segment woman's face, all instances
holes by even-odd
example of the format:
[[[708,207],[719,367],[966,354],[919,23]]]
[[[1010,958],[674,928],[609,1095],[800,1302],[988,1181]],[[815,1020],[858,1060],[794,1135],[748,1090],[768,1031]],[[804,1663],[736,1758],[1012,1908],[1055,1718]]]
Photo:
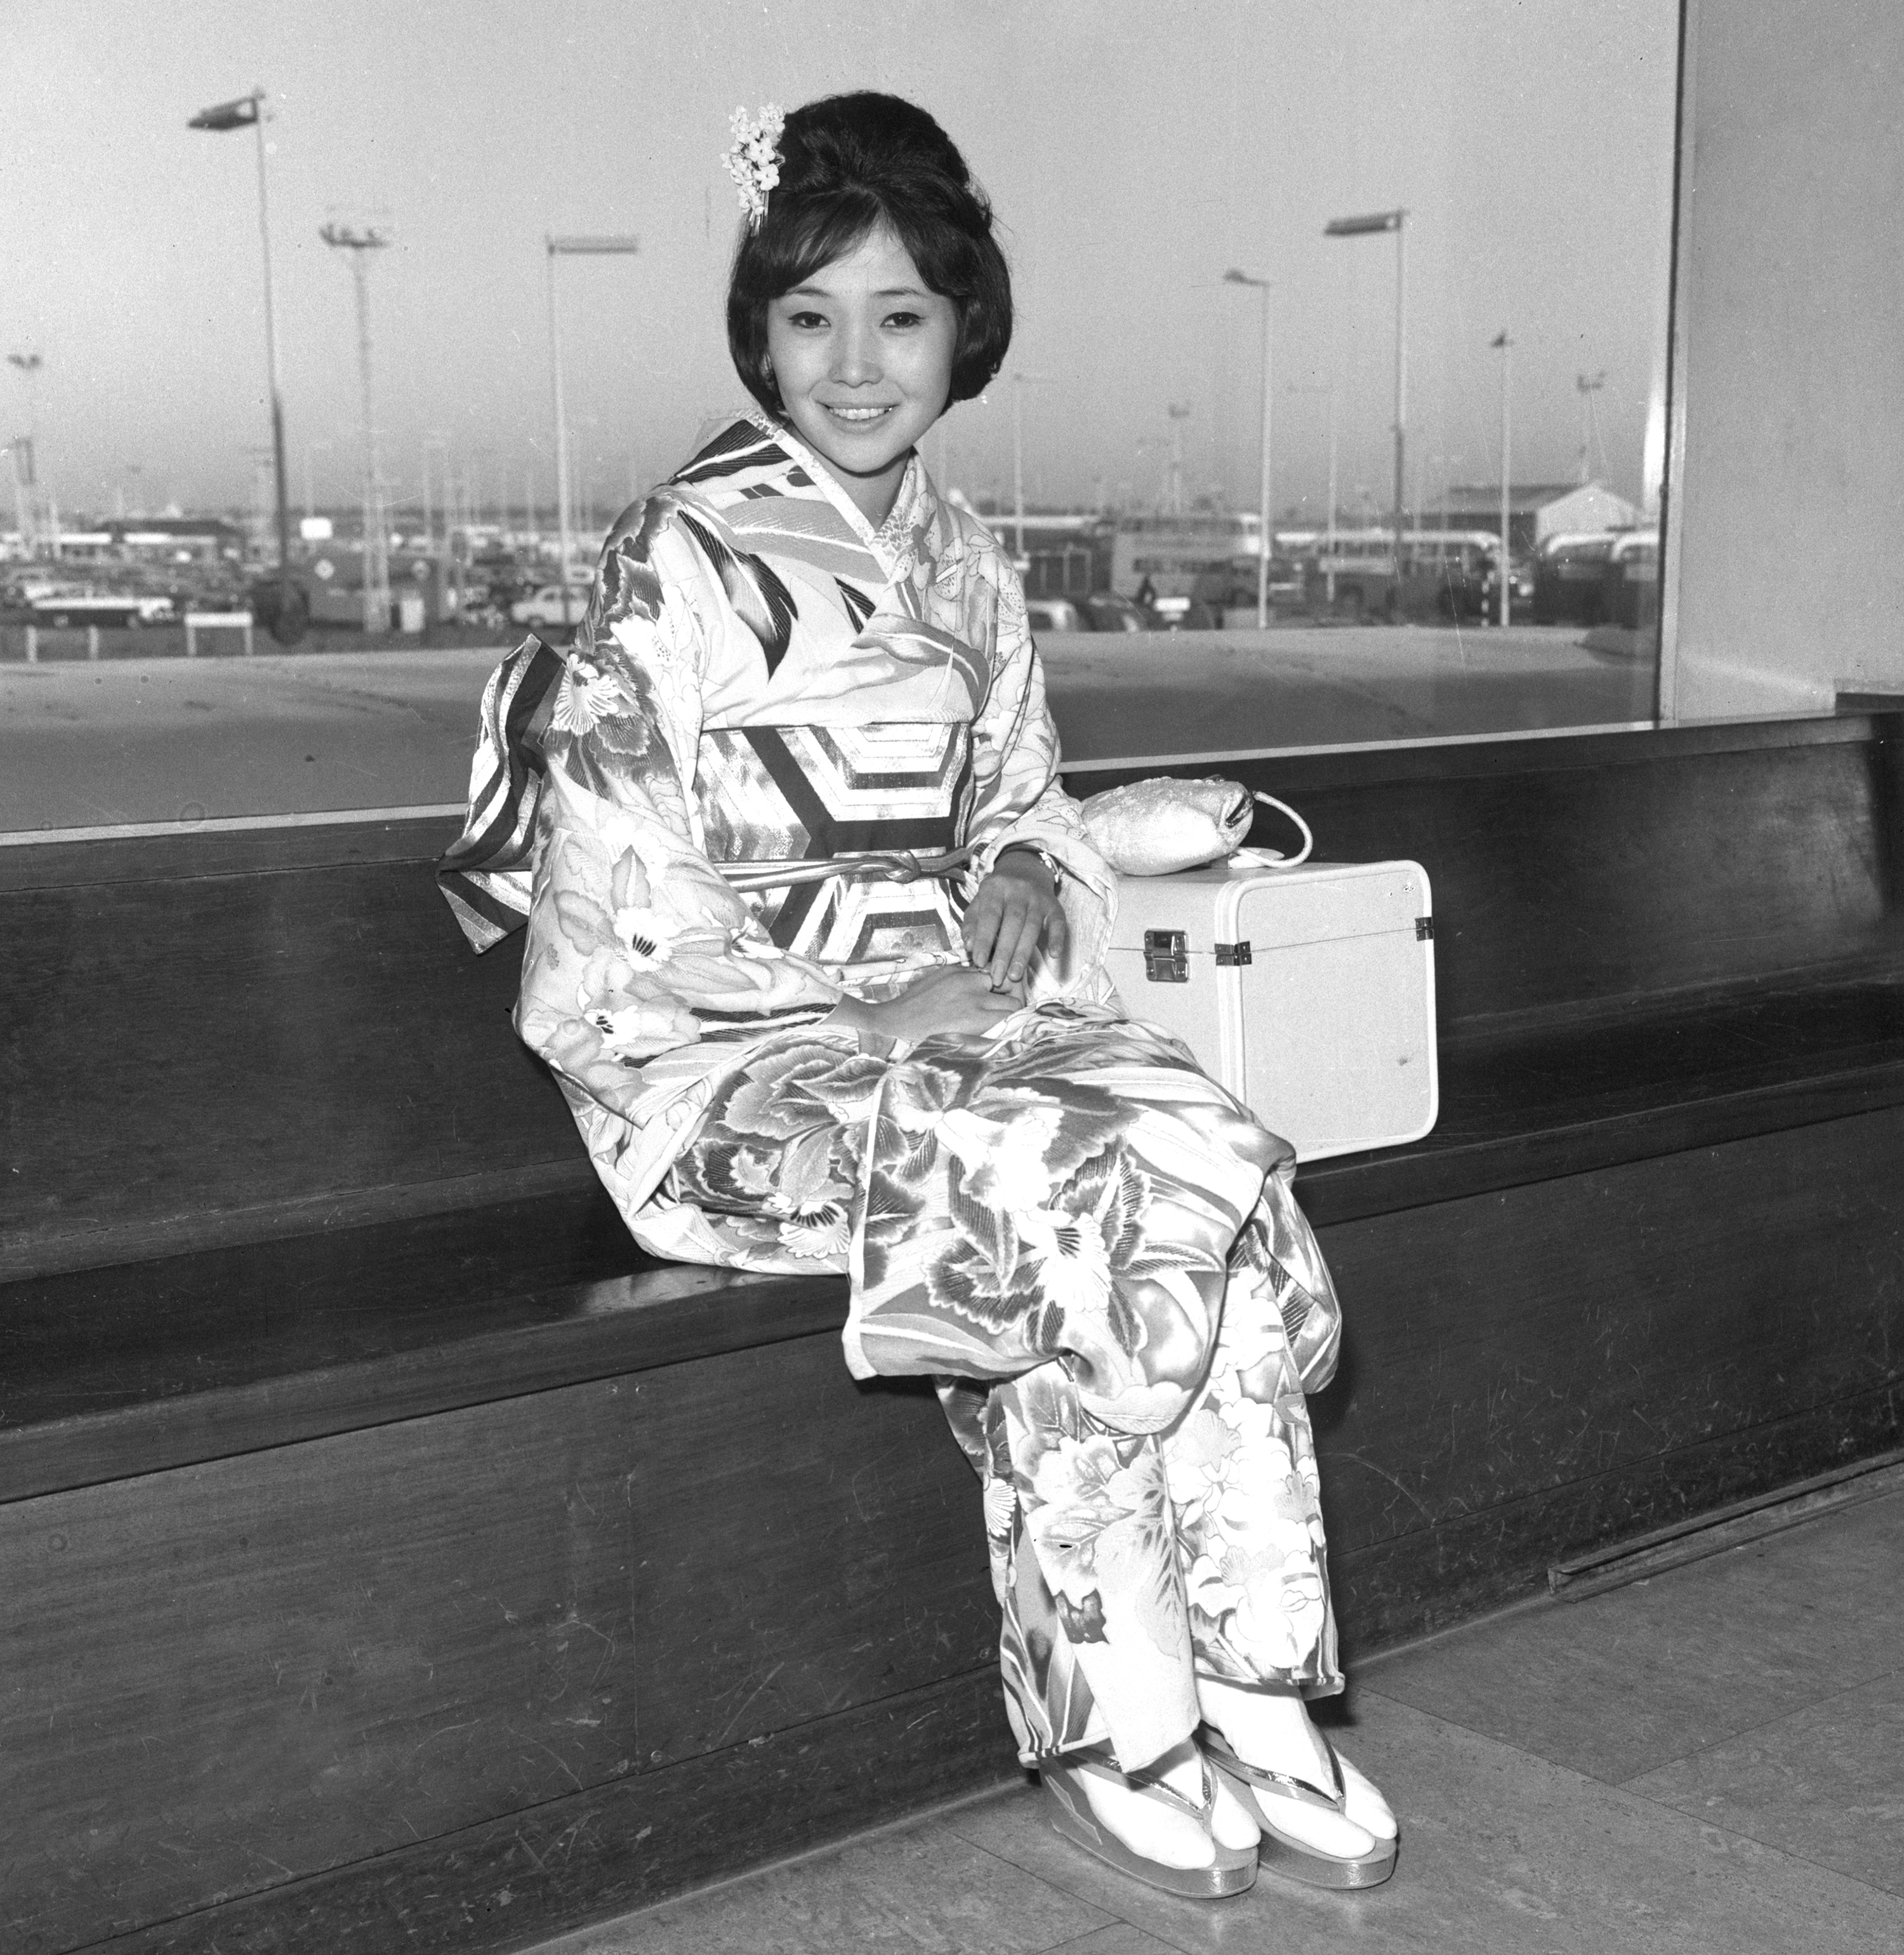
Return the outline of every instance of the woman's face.
[[[768,361],[791,427],[826,465],[863,513],[876,525],[890,512],[911,449],[946,408],[958,325],[953,302],[927,288],[905,247],[883,228],[769,304],[767,323]]]

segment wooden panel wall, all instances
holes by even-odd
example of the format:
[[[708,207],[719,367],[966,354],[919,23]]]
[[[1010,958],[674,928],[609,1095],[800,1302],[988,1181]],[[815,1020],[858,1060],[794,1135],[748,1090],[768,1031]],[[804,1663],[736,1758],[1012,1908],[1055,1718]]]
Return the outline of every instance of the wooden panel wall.
[[[442,1836],[984,1667],[996,1642],[976,1481],[927,1390],[854,1387],[833,1337],[817,1338],[0,1506],[0,1594],[34,1601],[7,1617],[0,1661],[0,1946],[60,1948]],[[1011,1739],[999,1714],[997,1768],[1010,1769]]]
[[[204,876],[168,873],[164,843],[96,845],[145,854],[146,875],[0,891],[7,955],[0,961],[0,1231],[6,1274],[124,1259],[254,1235],[403,1212],[401,1193],[552,1168],[579,1182],[590,1174],[561,1097],[509,1027],[521,959],[515,945],[478,959],[464,943],[412,838],[411,857]]]
[[[826,1335],[0,1507],[0,1591],[36,1598],[0,1648],[0,1807],[24,1817],[5,1842],[0,1930],[51,1947],[448,1839],[554,1800],[596,1812],[617,1786],[983,1671],[996,1639],[975,1483],[924,1388],[854,1387]],[[1904,1289],[1904,1110],[1330,1228],[1323,1236],[1349,1318],[1342,1377],[1316,1405],[1338,1604],[1352,1653],[1449,1621],[1535,1587],[1547,1562],[1885,1443],[1904,1396],[1895,1339]],[[692,1853],[663,1862],[622,1856],[616,1876],[649,1898],[709,1866]],[[995,1770],[1011,1769],[1002,1713]]]
[[[1615,1541],[1893,1443],[1904,1373],[1897,1338],[1904,1308],[1904,1112],[1893,1110],[1355,1222],[1321,1232],[1346,1314],[1345,1353],[1338,1381],[1315,1402],[1326,1513],[1349,1639],[1365,1648],[1460,1618],[1537,1585],[1544,1566],[1573,1549]]]

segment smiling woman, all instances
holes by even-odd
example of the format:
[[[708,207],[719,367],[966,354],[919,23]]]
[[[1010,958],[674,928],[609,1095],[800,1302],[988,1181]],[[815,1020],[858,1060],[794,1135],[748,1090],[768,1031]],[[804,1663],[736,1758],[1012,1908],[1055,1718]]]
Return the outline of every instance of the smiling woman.
[[[979,395],[1002,363],[1013,328],[1009,275],[991,229],[990,209],[958,150],[929,115],[892,96],[858,95],[850,116],[825,102],[796,112],[783,142],[774,184],[744,231],[734,263],[727,308],[729,348],[742,381],[770,416],[785,419],[840,472],[861,511],[876,524],[887,516],[910,450],[950,405]]]
[[[373,1955],[510,1947],[997,1783],[1015,1736],[1069,1797],[1059,1823],[1204,1895],[1248,1873],[1254,1812],[1300,1865],[1371,1878],[1394,1853],[1379,1798],[1308,1730],[1312,1695],[1384,1645],[1544,1589],[1649,1528],[1681,1534],[1719,1504],[1898,1444],[1904,1000],[1896,717],[1502,738],[1645,716],[1645,657],[1456,620],[1080,638],[1033,650],[1015,559],[1084,616],[1113,571],[1103,511],[1235,534],[1256,506],[1259,435],[1289,502],[1379,577],[1393,458],[1399,247],[1406,235],[1408,486],[1468,552],[1463,480],[1496,499],[1509,325],[1516,479],[1579,490],[1575,439],[1637,500],[1651,335],[1646,239],[1664,211],[1675,0],[719,0],[643,21],[615,0],[498,1],[508,32],[423,32],[423,8],[12,8],[0,118],[21,134],[1,225],[22,322],[45,345],[37,442],[20,398],[14,485],[68,515],[118,457],[205,456],[179,493],[244,499],[215,460],[265,427],[257,323],[231,296],[256,240],[244,153],[188,134],[184,117],[256,72],[280,89],[269,135],[279,246],[373,156],[389,172],[403,248],[384,254],[376,318],[394,519],[490,556],[498,531],[530,589],[561,574],[500,493],[548,446],[538,233],[640,223],[643,257],[565,314],[571,404],[603,433],[586,494],[612,509],[686,454],[609,537],[581,641],[510,660],[488,714],[481,832],[452,886],[478,936],[526,930],[483,959],[430,892],[460,814],[489,647],[187,660],[160,631],[21,634],[0,619],[0,1593],[14,1595],[0,1697],[1,1919],[49,1949],[200,1939]],[[1688,14],[1680,338],[1665,587],[1704,710],[1741,659],[1895,678],[1895,0]],[[1066,816],[1066,779],[1219,772],[1288,797],[1337,861],[1418,858],[1434,888],[1443,1117],[1427,1141],[1305,1168],[1094,991],[1102,867]],[[732,242],[717,153],[732,101],[851,87],[873,64],[930,103],[1012,219],[1017,285],[1011,375],[896,455],[883,444],[914,410],[999,373],[1013,313],[941,203],[885,171],[816,245],[798,159],[766,187],[757,253],[779,267],[747,302],[751,413],[716,327]],[[281,260],[293,458],[355,385],[348,281],[327,322]],[[1416,1840],[1459,1843],[1462,1787],[1364,1726],[1354,1755],[1408,1793]],[[499,144],[495,114],[560,74],[564,112]],[[1223,1903],[1244,1941],[1274,1945],[1279,1882]],[[1332,216],[1401,212],[1407,230],[1325,237]],[[47,34],[90,20],[90,55],[61,66]],[[1007,510],[1021,415],[1026,534]]]
[[[468,829],[445,864],[445,891],[479,948],[527,922],[518,1028],[560,1079],[597,1170],[638,1242],[653,1254],[750,1270],[849,1276],[845,1362],[855,1377],[930,1376],[983,1488],[1008,1711],[1022,1762],[1041,1773],[1058,1832],[1169,1891],[1215,1899],[1250,1886],[1261,1853],[1324,1886],[1373,1885],[1396,1862],[1393,1815],[1308,1720],[1304,1699],[1341,1690],[1306,1396],[1332,1374],[1340,1324],[1328,1271],[1292,1192],[1295,1154],[1159,1028],[1125,1017],[1105,965],[1114,884],[1057,775],[1058,748],[1017,573],[993,537],[938,491],[916,449],[950,398],[983,383],[1009,342],[1009,285],[962,158],[928,115],[888,96],[827,98],[785,118],[764,212],[754,182],[728,315],[738,369],[765,409],[724,429],[611,533],[587,621],[565,660],[532,641],[491,682]]]

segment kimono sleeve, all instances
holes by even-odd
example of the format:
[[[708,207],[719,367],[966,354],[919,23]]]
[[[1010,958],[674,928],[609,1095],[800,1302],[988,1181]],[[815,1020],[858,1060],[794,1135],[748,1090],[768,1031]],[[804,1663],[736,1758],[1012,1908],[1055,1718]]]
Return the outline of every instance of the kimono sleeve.
[[[842,993],[810,964],[784,955],[700,849],[688,788],[699,729],[699,689],[706,659],[699,607],[717,600],[694,545],[650,502],[635,524],[611,535],[587,619],[578,631],[551,710],[518,1029],[570,1090],[637,1124],[696,1076],[741,1059],[754,1040],[823,1015]]]
[[[1033,994],[1106,1000],[1114,996],[1101,967],[1117,905],[1116,877],[1089,839],[1080,809],[1061,785],[1059,740],[1047,705],[1043,668],[1030,632],[1021,589],[1015,572],[1001,561],[996,566],[997,606],[992,684],[972,730],[975,799],[968,839],[977,846],[962,892],[968,900],[1004,849],[1016,843],[1032,845],[1051,854],[1065,872],[1059,891],[1070,927],[1071,952],[1065,972],[1034,971]]]

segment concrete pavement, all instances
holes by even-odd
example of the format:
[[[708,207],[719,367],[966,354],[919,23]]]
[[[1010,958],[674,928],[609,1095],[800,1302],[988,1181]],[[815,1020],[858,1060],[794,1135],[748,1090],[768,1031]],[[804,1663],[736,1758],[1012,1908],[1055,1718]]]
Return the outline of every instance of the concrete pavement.
[[[499,647],[455,650],[359,650],[232,658],[137,660],[0,665],[0,832],[460,802],[466,790],[477,704]],[[1651,663],[1588,651],[1572,627],[1475,631],[1405,627],[1056,638],[1043,645],[1053,706],[1069,760],[1136,759],[1641,721],[1653,713]]]

